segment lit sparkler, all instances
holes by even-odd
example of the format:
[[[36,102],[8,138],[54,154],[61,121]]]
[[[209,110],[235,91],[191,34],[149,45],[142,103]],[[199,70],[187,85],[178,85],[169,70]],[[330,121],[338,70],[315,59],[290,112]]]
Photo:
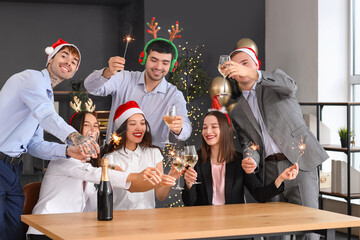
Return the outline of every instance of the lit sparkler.
[[[116,132],[115,131],[112,135],[112,139],[115,144],[118,145],[119,145],[120,142],[122,138],[118,136]]]
[[[252,157],[255,151],[259,150],[259,145],[257,145],[253,142],[250,141],[247,145],[246,149],[245,150],[245,155],[248,157]]]
[[[133,41],[134,39],[130,37],[132,36],[128,35],[124,38],[124,41],[126,41],[126,45],[123,58],[127,57],[126,56],[126,54],[129,42]]]
[[[165,147],[164,152],[168,149],[168,153],[164,155],[167,157],[167,162],[166,160],[164,168],[166,168],[166,167],[174,157],[175,155],[175,146],[169,145],[168,146],[170,147]]]
[[[292,147],[292,149],[296,149],[298,152],[298,157],[296,161],[296,163],[298,163],[300,158],[305,152],[306,148],[306,143],[305,145],[307,138],[307,136],[303,137],[302,135],[300,141],[300,142],[296,147]]]

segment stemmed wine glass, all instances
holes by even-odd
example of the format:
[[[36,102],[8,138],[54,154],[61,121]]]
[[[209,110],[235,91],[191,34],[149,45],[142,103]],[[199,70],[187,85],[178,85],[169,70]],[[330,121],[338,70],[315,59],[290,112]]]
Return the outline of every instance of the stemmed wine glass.
[[[172,144],[174,144],[169,141],[170,127],[175,119],[176,113],[176,106],[168,106],[166,110],[165,115],[164,114],[163,119],[168,127],[168,131],[167,138],[165,142],[163,142],[161,143],[167,145]]]
[[[220,95],[225,96],[230,95],[230,94],[225,92],[226,88],[226,77],[224,73],[225,69],[227,66],[226,64],[224,67],[224,63],[228,61],[230,61],[230,56],[228,55],[221,55],[219,59],[219,61],[218,70],[223,77],[224,81],[224,88],[222,93],[220,93]]]
[[[181,150],[176,150],[175,153],[173,163],[174,166],[177,171],[180,172],[185,168],[184,156],[184,152]],[[178,180],[177,180],[178,182],[176,187],[174,187],[172,188],[178,190],[182,190],[185,188],[180,187],[180,176]]]
[[[185,163],[187,163],[190,167],[194,168],[196,164],[198,161],[198,157],[195,146],[194,145],[184,146],[184,157]],[[191,184],[201,184],[201,182],[197,182],[196,180]]]

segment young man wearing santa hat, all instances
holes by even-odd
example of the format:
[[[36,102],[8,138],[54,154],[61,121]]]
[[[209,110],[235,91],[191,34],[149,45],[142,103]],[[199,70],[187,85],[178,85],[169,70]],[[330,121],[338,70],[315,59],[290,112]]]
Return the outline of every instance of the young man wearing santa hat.
[[[318,209],[319,183],[317,167],[329,157],[315,137],[305,124],[300,106],[296,98],[297,87],[295,81],[282,71],[277,69],[273,72],[260,71],[260,62],[252,48],[239,48],[230,53],[231,61],[223,64],[228,64],[225,70],[225,75],[231,79],[235,79],[242,89],[242,93],[230,114],[241,145],[243,146],[250,141],[254,142],[259,148],[252,157],[244,158],[242,165],[247,174],[253,173],[255,169],[260,168],[258,173],[264,180],[265,184],[269,184],[285,169],[298,162],[300,171],[296,180],[292,181],[285,181],[285,191],[271,200],[274,201],[285,201]],[[318,235],[312,234],[297,236],[297,239],[319,239]],[[305,140],[306,150],[300,154],[297,146]]]
[[[161,38],[157,38],[148,42],[140,56],[139,62],[145,66],[145,71],[141,72],[137,71],[125,71],[125,59],[117,56],[110,58],[108,68],[95,71],[85,79],[84,84],[89,93],[100,96],[112,95],[112,104],[109,119],[113,119],[117,106],[121,105],[130,100],[137,102],[143,111],[147,120],[149,121],[153,138],[153,144],[159,147],[164,147],[163,143],[166,139],[167,135],[167,127],[162,119],[165,114],[166,109],[170,106],[176,106],[177,115],[170,128],[175,137],[179,140],[184,141],[190,136],[192,130],[190,121],[187,115],[186,102],[182,93],[173,85],[165,80],[165,76],[176,68],[177,55],[177,50],[175,46],[171,41]],[[107,132],[107,141],[115,130],[112,121],[109,121]]]
[[[23,239],[23,228],[20,218],[23,209],[24,197],[20,181],[23,164],[20,156],[26,152],[41,159],[54,160],[68,156],[84,160],[97,156],[99,152],[99,146],[93,139],[83,136],[70,126],[55,112],[54,104],[53,88],[64,80],[72,78],[80,63],[80,52],[76,46],[60,39],[45,51],[48,55],[45,69],[41,71],[31,70],[26,70],[10,77],[3,87],[0,93],[0,133],[0,233],[1,239]],[[73,143],[73,146],[43,141],[43,129],[55,136],[64,142],[68,141]]]

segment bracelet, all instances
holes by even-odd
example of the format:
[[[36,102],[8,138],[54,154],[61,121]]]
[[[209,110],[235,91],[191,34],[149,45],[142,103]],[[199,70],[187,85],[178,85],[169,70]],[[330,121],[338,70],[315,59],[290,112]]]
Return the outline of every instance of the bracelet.
[[[67,155],[67,152],[69,145],[66,146],[65,155],[67,159],[71,158],[71,156]]]

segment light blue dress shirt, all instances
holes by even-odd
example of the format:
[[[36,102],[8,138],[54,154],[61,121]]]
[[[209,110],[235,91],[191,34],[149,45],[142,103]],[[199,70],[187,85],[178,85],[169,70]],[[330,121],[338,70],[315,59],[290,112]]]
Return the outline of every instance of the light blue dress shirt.
[[[254,116],[258,123],[261,129],[263,142],[265,150],[265,158],[270,155],[277,153],[281,153],[280,149],[268,132],[265,125],[259,109],[258,103],[256,95],[256,90],[255,90],[257,83],[260,83],[262,75],[260,71],[258,71],[259,75],[259,79],[255,83],[250,91],[246,90],[242,90],[242,93],[244,97],[247,101],[252,111]]]
[[[163,78],[156,88],[152,92],[147,92],[145,88],[145,71],[141,72],[137,71],[128,71],[124,70],[119,72],[108,79],[104,78],[102,75],[104,69],[100,70],[96,70],[85,79],[84,85],[88,92],[94,95],[103,96],[112,95],[112,104],[109,117],[107,132],[107,141],[109,141],[111,134],[117,129],[114,129],[113,120],[116,109],[121,105],[131,100],[136,101],[144,113],[146,119],[149,123],[152,131],[153,143],[156,146],[163,147],[162,142],[166,140],[168,129],[165,123],[162,119],[168,106],[176,106],[177,115],[181,115],[183,119],[183,127],[181,133],[174,136],[179,140],[184,141],[190,137],[192,129],[188,114],[186,107],[186,102],[182,93],[173,85],[168,82]]]
[[[28,70],[18,73],[9,78],[0,92],[0,151],[10,156],[15,157],[27,152],[36,157],[48,160],[54,160],[65,156],[66,152],[66,145],[44,141],[43,136],[43,129],[55,136],[64,142],[69,134],[76,131],[73,127],[69,126],[56,112],[53,104],[54,100],[53,91],[51,87],[51,82],[48,71],[45,69],[41,71]]]

